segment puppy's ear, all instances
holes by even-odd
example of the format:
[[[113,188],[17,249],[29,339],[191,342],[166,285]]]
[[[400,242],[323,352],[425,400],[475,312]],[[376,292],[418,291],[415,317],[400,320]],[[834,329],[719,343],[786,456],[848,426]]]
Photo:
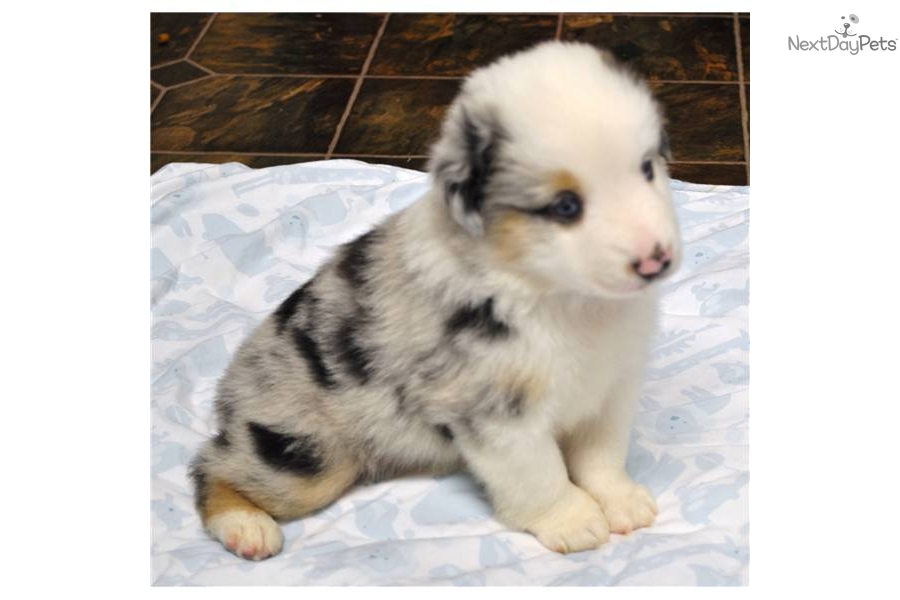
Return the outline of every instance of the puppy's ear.
[[[668,135],[665,129],[661,129],[660,135],[660,139],[659,154],[668,161],[672,161],[671,147],[670,149],[669,139]]]
[[[448,209],[454,220],[475,237],[480,237],[483,233],[482,211],[484,207],[486,188],[496,166],[497,149],[503,137],[498,124],[487,107],[477,107],[461,98],[450,109],[444,123],[441,139],[433,146],[429,169],[436,183],[443,192]]]

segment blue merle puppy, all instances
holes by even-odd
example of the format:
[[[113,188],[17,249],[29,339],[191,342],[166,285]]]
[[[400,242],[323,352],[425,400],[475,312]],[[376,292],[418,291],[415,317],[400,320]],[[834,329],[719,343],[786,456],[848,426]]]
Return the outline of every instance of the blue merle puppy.
[[[417,202],[344,247],[258,327],[238,350],[217,391],[218,435],[201,448],[192,468],[198,508],[206,529],[232,552],[252,560],[279,553],[284,540],[277,522],[299,518],[333,501],[355,484],[413,473],[447,473],[465,468],[484,485],[498,519],[560,553],[595,548],[613,532],[625,533],[653,524],[657,509],[649,490],[631,481],[624,468],[633,409],[641,388],[648,344],[656,324],[656,282],[674,271],[682,253],[666,172],[666,144],[661,113],[645,85],[595,47],[550,41],[473,72],[449,110],[429,164],[434,186]]]

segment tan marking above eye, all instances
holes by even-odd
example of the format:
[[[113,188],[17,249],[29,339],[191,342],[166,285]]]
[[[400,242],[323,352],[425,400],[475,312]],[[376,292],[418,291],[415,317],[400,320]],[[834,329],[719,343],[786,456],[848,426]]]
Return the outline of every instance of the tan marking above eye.
[[[550,178],[550,182],[554,193],[567,190],[575,192],[582,196],[582,187],[578,179],[568,171],[564,170],[560,170],[553,173]]]

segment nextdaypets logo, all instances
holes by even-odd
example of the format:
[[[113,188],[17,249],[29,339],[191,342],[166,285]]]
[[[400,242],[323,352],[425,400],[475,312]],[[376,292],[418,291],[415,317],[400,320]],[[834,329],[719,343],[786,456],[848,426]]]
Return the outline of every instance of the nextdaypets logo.
[[[800,36],[793,36],[788,38],[788,50],[813,51],[843,51],[856,55],[864,51],[896,51],[898,38],[886,39],[880,36],[876,39],[866,34],[858,34],[855,30],[855,26],[861,21],[855,14],[849,14],[849,16],[841,16],[842,28],[833,30],[835,33],[812,40],[801,39]]]

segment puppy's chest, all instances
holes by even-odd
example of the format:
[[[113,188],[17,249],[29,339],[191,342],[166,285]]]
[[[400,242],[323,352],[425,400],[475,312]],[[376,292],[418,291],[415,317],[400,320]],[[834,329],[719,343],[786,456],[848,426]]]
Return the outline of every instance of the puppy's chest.
[[[600,315],[575,311],[547,318],[538,317],[526,324],[523,332],[532,360],[522,362],[545,379],[545,397],[534,399],[553,413],[552,418],[562,426],[567,427],[586,417],[599,413],[612,388],[627,377],[639,377],[643,366],[645,350],[653,329],[653,311],[640,306],[631,309]]]

